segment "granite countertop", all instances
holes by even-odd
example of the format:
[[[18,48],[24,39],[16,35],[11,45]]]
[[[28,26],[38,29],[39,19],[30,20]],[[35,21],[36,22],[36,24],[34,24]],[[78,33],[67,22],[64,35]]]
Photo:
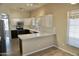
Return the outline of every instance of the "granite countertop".
[[[24,27],[23,29],[27,29],[31,31],[31,32],[35,31],[36,32],[40,32],[40,31],[30,28],[26,27],[28,28]],[[13,27],[9,30],[17,30],[15,29],[17,28]]]
[[[26,29],[27,29],[31,31],[31,32],[35,32],[34,31],[39,33],[26,34],[22,34],[17,36],[22,40],[26,40],[32,38],[40,37],[52,35],[55,35],[57,33],[53,30],[52,32],[44,31],[46,32],[37,30],[31,28],[25,27],[23,28]],[[16,28],[11,28],[11,30],[16,30]]]
[[[55,35],[55,33],[34,33],[32,34],[28,34],[18,35],[18,37],[22,40],[26,40],[32,38],[42,37],[51,35]]]

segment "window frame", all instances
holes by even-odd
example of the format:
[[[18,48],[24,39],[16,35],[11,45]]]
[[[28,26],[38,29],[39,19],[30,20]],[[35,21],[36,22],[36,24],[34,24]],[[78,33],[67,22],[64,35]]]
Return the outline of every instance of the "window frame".
[[[67,12],[67,43],[70,37],[69,36],[69,31],[70,19],[69,21],[70,14],[71,12],[76,13],[78,10],[79,12],[79,9],[75,10],[72,10]]]

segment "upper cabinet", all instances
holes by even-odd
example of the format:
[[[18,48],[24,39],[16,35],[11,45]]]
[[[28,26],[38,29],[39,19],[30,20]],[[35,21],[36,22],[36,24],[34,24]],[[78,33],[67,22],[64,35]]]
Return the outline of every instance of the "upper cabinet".
[[[11,26],[10,24],[11,29],[16,29],[16,26],[17,22],[22,21],[20,22],[24,22],[24,26],[22,26],[26,29],[29,28],[37,30],[41,32],[52,32],[53,33],[55,27],[53,25],[53,16],[51,15],[45,15],[43,16],[38,17],[26,18],[14,18],[10,20],[10,22]]]
[[[53,16],[51,15],[47,15],[42,17],[41,18],[40,22],[41,24],[40,25],[47,28],[53,27]]]
[[[41,32],[46,32],[51,33],[55,32],[54,28],[55,28],[53,24],[53,16],[51,15],[43,15],[45,16],[41,16],[34,19],[33,22],[35,23],[35,27],[33,24],[33,28],[34,28],[40,31]],[[35,20],[35,21],[34,22],[34,20]]]
[[[24,25],[26,26],[31,25],[32,19],[33,18],[24,18]]]

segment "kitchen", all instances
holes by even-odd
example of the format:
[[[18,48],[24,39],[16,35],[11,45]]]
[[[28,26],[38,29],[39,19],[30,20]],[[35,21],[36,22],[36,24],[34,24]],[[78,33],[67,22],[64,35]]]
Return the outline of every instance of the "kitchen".
[[[2,10],[0,10],[0,12],[5,11],[1,16],[3,17],[8,16],[10,29],[9,31],[11,31],[11,39],[12,39],[10,42],[11,42],[10,45],[11,43],[11,48],[13,48],[12,45],[12,41],[13,40],[14,41],[15,40],[20,43],[18,43],[18,44],[21,56],[22,55],[27,55],[32,53],[36,51],[36,52],[42,50],[44,50],[45,49],[53,46],[53,41],[52,43],[53,39],[52,41],[52,35],[56,34],[55,33],[55,29],[53,32],[52,34],[51,32],[52,30],[50,29],[56,28],[53,27],[53,23],[52,22],[54,21],[52,21],[53,17],[51,14],[43,16],[37,17],[28,17],[27,13],[28,11],[30,14],[30,11],[35,9],[45,4],[34,4],[35,7],[34,8],[30,8],[32,7],[31,4],[1,4]],[[8,54],[8,55],[17,53],[14,51],[12,53],[12,50],[10,53],[6,52],[8,53],[3,53],[3,55]],[[24,44],[25,39],[26,40],[29,39],[30,41],[28,42],[29,44],[22,45]],[[31,38],[34,39],[37,39],[35,38],[39,39],[37,41],[35,40],[32,42],[31,42]],[[46,36],[50,36],[46,41],[44,38],[45,37],[46,39]],[[29,7],[29,10],[24,7],[24,6]],[[31,45],[33,45],[32,48],[27,45],[29,45],[33,44]],[[41,47],[40,45],[39,47],[40,41],[42,45],[41,44]],[[35,44],[35,42],[39,43],[37,44]],[[22,49],[24,49],[23,51],[22,53]],[[50,40],[47,40],[49,39],[50,37]],[[43,41],[44,42],[41,41],[42,39]],[[26,44],[27,42],[28,41],[25,42]],[[6,42],[5,46],[7,44]],[[33,46],[37,45],[36,46],[36,47]],[[42,44],[47,44],[45,45]],[[9,49],[8,47],[7,50]],[[26,13],[24,13],[25,11]],[[25,16],[23,15],[25,14]],[[4,7],[6,8],[3,8]],[[27,12],[26,11],[27,9]],[[7,14],[9,15],[6,15]],[[44,25],[45,24],[47,25]],[[14,43],[13,44],[14,46]],[[26,45],[28,46],[25,46]],[[26,50],[28,51],[25,51]]]
[[[34,56],[39,55],[37,56],[41,55],[41,56],[45,55],[54,56],[54,55],[59,56],[64,56],[79,55],[79,42],[78,44],[79,40],[76,39],[75,41],[72,37],[77,36],[76,33],[77,33],[76,31],[75,36],[73,30],[70,30],[71,28],[72,25],[71,25],[74,19],[78,20],[77,19],[79,15],[79,10],[76,9],[79,9],[79,5],[78,3],[74,5],[73,5],[69,3],[49,3],[51,4],[47,3],[46,4],[44,3],[0,3],[0,29],[1,27],[0,32],[0,53],[1,51],[0,55],[3,56],[28,56],[32,55],[30,56],[36,55]],[[79,21],[76,21],[75,20],[73,24],[77,23]],[[72,29],[74,29],[74,27],[72,27]],[[76,24],[77,26],[79,25],[77,24]],[[78,16],[76,16],[77,14]],[[72,31],[70,32],[68,31]],[[72,33],[72,36],[71,34]]]

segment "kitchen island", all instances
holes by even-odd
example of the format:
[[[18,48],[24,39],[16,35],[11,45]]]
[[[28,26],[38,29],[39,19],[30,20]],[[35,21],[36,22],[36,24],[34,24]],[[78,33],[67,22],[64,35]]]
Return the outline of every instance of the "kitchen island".
[[[20,49],[21,55],[27,55],[40,51],[48,48],[53,47],[55,42],[54,43],[55,37],[55,33],[34,33],[32,34],[28,34],[18,35],[18,36],[20,43]]]

